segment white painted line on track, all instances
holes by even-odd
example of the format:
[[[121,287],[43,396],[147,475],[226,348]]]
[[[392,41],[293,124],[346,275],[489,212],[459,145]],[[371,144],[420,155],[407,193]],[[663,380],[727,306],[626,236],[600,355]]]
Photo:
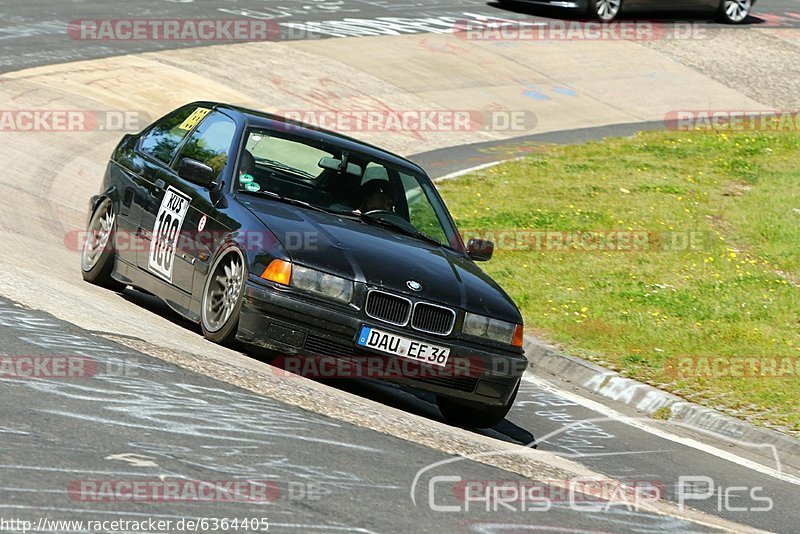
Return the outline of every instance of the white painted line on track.
[[[432,180],[435,184],[443,181],[452,179],[474,172],[497,166],[504,163],[521,160],[528,156],[523,156],[514,158],[485,163],[480,165],[454,172]]]
[[[706,453],[779,480],[800,486],[800,478],[791,475],[739,456],[691,438],[679,436],[662,429],[654,427],[636,418],[628,416],[598,402],[559,388],[554,384],[544,379],[537,377],[526,371],[522,379],[526,382],[534,385],[540,389],[561,397],[600,414],[615,421],[638,429],[660,438],[689,447]],[[695,430],[698,430],[692,427],[686,427]]]

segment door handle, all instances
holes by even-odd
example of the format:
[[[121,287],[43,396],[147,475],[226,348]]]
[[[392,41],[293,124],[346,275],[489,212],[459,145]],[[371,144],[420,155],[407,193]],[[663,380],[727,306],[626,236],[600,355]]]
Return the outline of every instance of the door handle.
[[[155,186],[160,189],[165,189],[166,185],[166,182],[162,179],[157,179],[155,182]]]

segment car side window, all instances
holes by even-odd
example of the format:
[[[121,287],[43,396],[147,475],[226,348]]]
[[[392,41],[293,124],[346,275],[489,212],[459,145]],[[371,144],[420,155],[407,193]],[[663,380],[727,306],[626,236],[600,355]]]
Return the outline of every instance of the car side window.
[[[229,152],[233,142],[236,130],[236,124],[232,119],[219,112],[212,112],[203,121],[186,142],[175,164],[176,168],[180,165],[180,161],[185,158],[196,160],[209,166],[214,170],[215,175],[219,176],[227,163]]]
[[[198,107],[188,106],[174,112],[163,119],[151,129],[142,139],[140,143],[140,150],[160,161],[168,165],[174,156],[180,144],[189,132],[210,110]]]

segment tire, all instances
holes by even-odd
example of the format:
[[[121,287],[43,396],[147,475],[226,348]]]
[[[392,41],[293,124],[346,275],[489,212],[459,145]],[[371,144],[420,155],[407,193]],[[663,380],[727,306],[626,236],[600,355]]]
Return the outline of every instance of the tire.
[[[114,280],[111,276],[114,266],[115,256],[114,249],[116,226],[116,217],[112,201],[105,197],[94,211],[88,225],[86,238],[82,249],[81,260],[81,267],[83,279],[92,284],[116,291],[122,291],[126,286],[122,283]]]
[[[741,24],[749,17],[752,7],[752,0],[721,0],[719,8],[718,17],[721,22],[728,24]]]
[[[242,305],[247,271],[246,262],[239,248],[234,245],[226,245],[219,253],[212,266],[204,286],[201,308],[201,324],[204,337],[209,340],[221,344],[228,344],[234,341],[238,329],[239,317]]]
[[[589,0],[587,6],[588,14],[591,18],[603,21],[604,22],[611,22],[618,16],[622,8],[622,0]]]
[[[513,405],[519,388],[519,382],[507,404],[502,406],[489,406],[473,402],[456,400],[448,397],[437,396],[437,405],[442,415],[449,424],[456,426],[468,428],[491,428],[503,421]]]

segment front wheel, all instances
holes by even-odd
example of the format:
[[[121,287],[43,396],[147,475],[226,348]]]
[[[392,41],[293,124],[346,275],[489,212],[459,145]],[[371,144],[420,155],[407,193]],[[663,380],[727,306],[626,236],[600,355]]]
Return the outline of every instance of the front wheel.
[[[204,336],[215,343],[225,344],[233,341],[237,332],[247,272],[244,258],[238,247],[231,245],[223,249],[218,255],[212,266],[204,288],[201,312],[201,323]]]
[[[122,291],[126,286],[110,277],[114,266],[114,252],[116,217],[112,201],[106,197],[95,209],[90,220],[82,250],[81,259],[82,277],[87,282],[116,291]]]
[[[449,397],[437,396],[437,405],[442,415],[448,423],[456,426],[470,428],[491,428],[503,421],[513,405],[519,388],[518,383],[508,402],[502,406],[489,406],[478,403],[453,399]]]
[[[622,4],[622,0],[588,0],[588,12],[590,17],[606,22],[611,22],[616,18],[621,10]]]
[[[752,0],[723,0],[720,4],[719,13],[719,17],[722,22],[729,24],[739,24],[745,21],[751,12],[752,4]]]

